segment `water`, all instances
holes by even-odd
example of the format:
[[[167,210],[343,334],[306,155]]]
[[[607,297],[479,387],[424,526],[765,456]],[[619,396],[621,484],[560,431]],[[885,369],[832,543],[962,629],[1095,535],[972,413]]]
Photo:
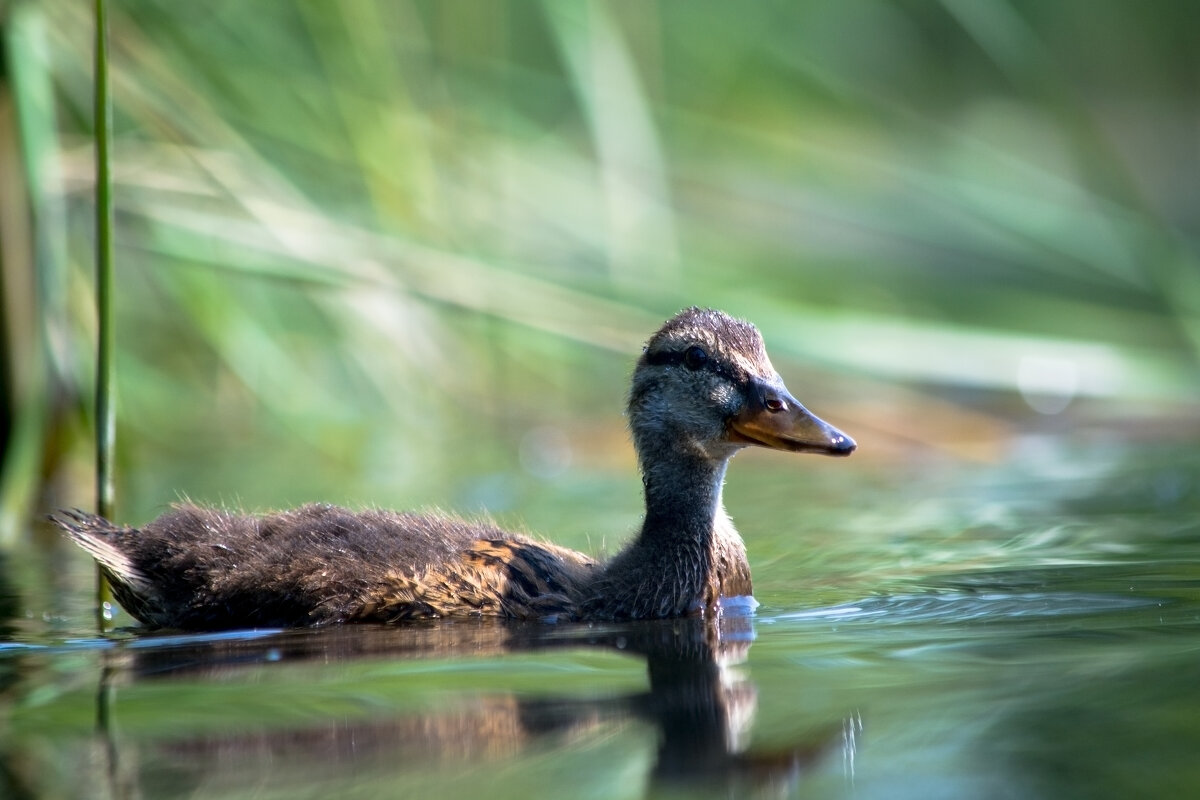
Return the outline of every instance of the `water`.
[[[185,636],[124,630],[98,638],[87,621],[88,562],[10,558],[0,657],[0,797],[303,797],[574,798],[775,796],[881,798],[1185,797],[1200,788],[1200,463],[1190,453],[1106,453],[1015,459],[1002,467],[911,470],[899,475],[807,470],[804,514],[797,514],[796,475],[752,462],[736,465],[726,501],[748,540],[761,607],[731,611],[717,629],[691,621],[598,626],[445,622],[395,628],[358,627]]]

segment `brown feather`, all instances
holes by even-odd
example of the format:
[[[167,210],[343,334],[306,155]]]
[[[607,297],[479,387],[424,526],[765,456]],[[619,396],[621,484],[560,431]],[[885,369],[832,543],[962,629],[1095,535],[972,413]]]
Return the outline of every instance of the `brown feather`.
[[[739,447],[725,436],[726,422],[740,409],[750,380],[777,379],[756,328],[717,311],[691,308],[673,317],[650,339],[634,373],[629,399],[629,421],[646,491],[646,517],[640,532],[620,554],[603,565],[583,554],[479,522],[440,515],[374,510],[354,512],[327,504],[256,516],[184,504],[135,531],[82,512],[60,512],[51,518],[101,563],[122,606],[144,623],[164,627],[210,629],[255,626],[296,626],[358,621],[387,622],[457,615],[491,615],[518,618],[653,618],[717,612],[722,597],[751,594],[752,584],[744,544],[723,510],[720,493],[727,461]],[[703,347],[707,359],[702,368],[684,363],[685,352]]]

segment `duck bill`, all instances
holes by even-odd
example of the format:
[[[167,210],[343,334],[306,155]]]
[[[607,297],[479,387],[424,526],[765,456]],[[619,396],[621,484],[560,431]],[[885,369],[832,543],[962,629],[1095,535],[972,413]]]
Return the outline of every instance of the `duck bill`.
[[[856,449],[856,443],[852,438],[808,411],[780,383],[770,384],[763,382],[752,387],[751,396],[742,411],[730,420],[727,427],[727,438],[733,443],[758,446],[791,452],[804,452],[846,457]]]

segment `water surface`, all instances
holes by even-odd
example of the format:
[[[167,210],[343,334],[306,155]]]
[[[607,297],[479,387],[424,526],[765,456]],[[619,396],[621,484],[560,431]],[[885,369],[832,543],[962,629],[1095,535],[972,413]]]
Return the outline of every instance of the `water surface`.
[[[726,500],[748,541],[761,607],[729,614],[717,627],[696,621],[591,626],[473,622],[190,635],[124,629],[98,637],[87,616],[88,562],[73,555],[10,555],[3,566],[5,635],[0,644],[0,795],[7,797],[646,797],[771,796],[880,798],[1183,797],[1200,790],[1200,469],[1191,454],[1123,451],[1054,460],[1016,458],[1003,466],[927,470],[844,486],[834,474],[814,471],[799,512],[795,476],[739,463]]]

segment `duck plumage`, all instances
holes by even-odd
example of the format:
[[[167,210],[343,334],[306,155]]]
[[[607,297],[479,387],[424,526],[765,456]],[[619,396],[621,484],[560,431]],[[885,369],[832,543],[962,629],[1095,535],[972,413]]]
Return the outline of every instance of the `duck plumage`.
[[[634,371],[627,414],[645,490],[646,514],[640,531],[622,551],[603,564],[578,552],[483,523],[442,515],[373,510],[357,511],[317,504],[265,515],[247,515],[185,503],[136,530],[79,511],[60,512],[51,518],[101,563],[119,602],[136,618],[151,626],[198,630],[328,624],[342,622],[388,622],[444,616],[489,615],[517,618],[617,619],[661,618],[717,612],[722,598],[751,594],[752,584],[745,548],[722,505],[721,491],[728,459],[749,444],[789,451],[847,455],[856,447],[851,439],[806,411],[785,389],[754,326],[715,310],[690,308],[670,319],[648,342]]]

